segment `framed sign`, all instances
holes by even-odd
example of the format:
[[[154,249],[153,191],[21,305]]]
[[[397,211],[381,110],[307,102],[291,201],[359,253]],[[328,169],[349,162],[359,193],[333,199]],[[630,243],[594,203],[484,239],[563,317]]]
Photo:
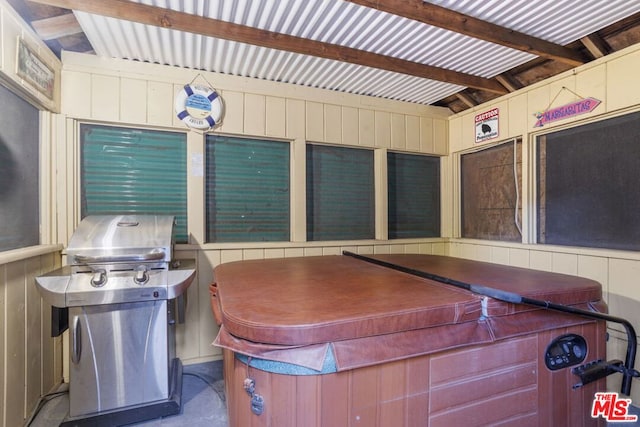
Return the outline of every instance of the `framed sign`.
[[[17,44],[16,74],[30,84],[49,99],[53,100],[54,95],[55,73],[53,69],[47,65],[21,37],[17,37]]]

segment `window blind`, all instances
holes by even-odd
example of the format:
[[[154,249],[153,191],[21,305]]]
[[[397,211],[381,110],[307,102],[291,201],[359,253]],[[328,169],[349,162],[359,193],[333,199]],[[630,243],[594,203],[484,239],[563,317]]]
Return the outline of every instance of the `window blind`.
[[[206,145],[206,170],[207,242],[290,241],[290,145],[284,142],[213,135],[208,135]]]
[[[155,214],[174,215],[176,219],[176,242],[187,242],[187,211],[186,134],[180,133],[155,131],[92,125],[81,125],[82,160],[82,216],[101,214]]]
[[[306,175],[307,241],[367,239],[375,238],[374,205],[374,182],[373,151],[370,150],[308,144],[306,150]]]
[[[388,152],[387,157],[388,189],[388,239],[427,237],[440,237],[440,159],[435,157]]]

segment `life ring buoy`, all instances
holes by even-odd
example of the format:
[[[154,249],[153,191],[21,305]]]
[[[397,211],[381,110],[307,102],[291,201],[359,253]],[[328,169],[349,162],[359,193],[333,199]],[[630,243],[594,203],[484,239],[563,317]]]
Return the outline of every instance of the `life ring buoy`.
[[[222,99],[216,91],[208,87],[196,85],[187,84],[176,94],[175,106],[176,116],[189,127],[199,129],[206,129],[213,128],[221,122],[223,111],[223,106]]]

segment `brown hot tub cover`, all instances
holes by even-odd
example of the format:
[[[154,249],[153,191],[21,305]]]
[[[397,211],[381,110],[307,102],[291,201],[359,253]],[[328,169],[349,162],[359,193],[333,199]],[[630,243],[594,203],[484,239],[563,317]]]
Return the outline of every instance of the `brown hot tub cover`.
[[[457,288],[344,256],[323,256],[234,262],[220,265],[215,270],[216,285],[212,285],[212,305],[222,326],[214,344],[244,355],[303,366],[319,371],[330,348],[338,371],[423,355],[458,347],[491,342],[534,332],[591,322],[579,317],[494,300]],[[457,280],[486,286],[542,300],[601,311],[607,309],[601,301],[601,285],[592,280],[566,275],[434,255],[379,255],[374,258]]]

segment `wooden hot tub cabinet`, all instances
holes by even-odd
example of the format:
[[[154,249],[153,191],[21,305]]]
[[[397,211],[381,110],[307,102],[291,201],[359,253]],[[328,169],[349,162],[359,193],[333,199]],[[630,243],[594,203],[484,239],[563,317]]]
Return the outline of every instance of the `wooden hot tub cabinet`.
[[[211,303],[221,330],[214,344],[223,348],[227,408],[231,427],[456,426],[516,425],[523,426],[581,426],[604,425],[601,419],[590,418],[591,405],[596,391],[605,391],[604,379],[573,390],[579,380],[568,367],[550,370],[544,361],[548,346],[554,339],[571,333],[583,337],[586,344],[585,362],[605,358],[605,323],[577,316],[494,300],[468,291],[345,256],[325,256],[232,262],[216,267]],[[434,255],[379,255],[374,258],[461,281],[481,285],[573,307],[604,312],[600,283],[584,278]],[[249,377],[256,388],[250,393],[244,388]],[[255,414],[252,410],[252,398],[259,403]]]

